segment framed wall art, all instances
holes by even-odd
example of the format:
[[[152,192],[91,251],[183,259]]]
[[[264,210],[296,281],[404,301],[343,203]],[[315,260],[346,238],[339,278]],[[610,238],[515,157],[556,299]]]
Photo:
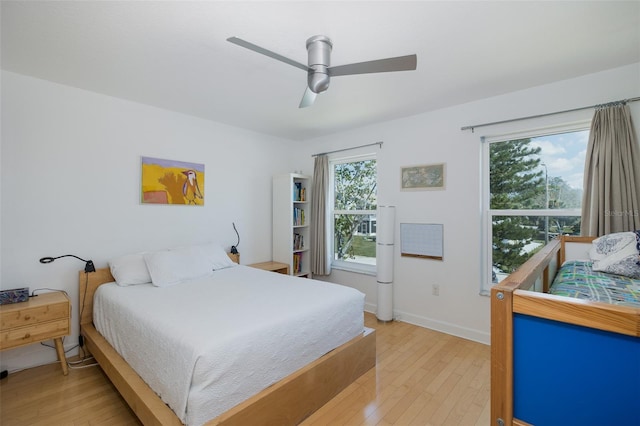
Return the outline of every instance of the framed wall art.
[[[141,204],[171,204],[194,205],[204,205],[204,164],[192,163],[174,160],[161,159],[142,156],[141,161]]]
[[[405,190],[409,191],[414,190],[445,190],[446,163],[440,163],[438,164],[432,164],[402,167],[401,170],[401,190]]]

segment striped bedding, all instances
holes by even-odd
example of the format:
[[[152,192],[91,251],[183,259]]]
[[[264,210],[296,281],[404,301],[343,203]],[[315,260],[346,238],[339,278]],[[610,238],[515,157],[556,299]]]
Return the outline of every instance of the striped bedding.
[[[614,304],[635,307],[640,307],[640,281],[624,276],[592,271],[592,261],[585,261],[573,260],[565,263],[558,272],[550,289],[551,294]]]

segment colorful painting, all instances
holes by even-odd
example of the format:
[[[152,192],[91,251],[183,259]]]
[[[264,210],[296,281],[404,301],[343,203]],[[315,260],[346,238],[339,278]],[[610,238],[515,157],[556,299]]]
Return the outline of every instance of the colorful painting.
[[[204,205],[204,164],[193,163],[147,157],[142,157],[141,203],[146,204],[171,204],[194,205]]]
[[[401,168],[401,190],[441,190],[445,189],[445,163],[436,164],[413,166]]]

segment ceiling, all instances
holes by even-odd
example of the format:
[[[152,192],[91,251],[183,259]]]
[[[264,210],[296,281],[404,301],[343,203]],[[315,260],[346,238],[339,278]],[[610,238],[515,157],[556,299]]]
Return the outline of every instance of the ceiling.
[[[640,61],[640,2],[590,1],[509,2],[505,1],[340,1],[231,2],[129,1],[1,1],[1,66],[6,70],[289,139],[304,140],[365,125],[411,115],[634,63]],[[234,35],[306,64],[305,40],[316,33],[333,39],[332,66],[417,53],[417,71],[335,77],[311,108],[297,108],[306,85],[306,72],[227,42],[227,38]]]

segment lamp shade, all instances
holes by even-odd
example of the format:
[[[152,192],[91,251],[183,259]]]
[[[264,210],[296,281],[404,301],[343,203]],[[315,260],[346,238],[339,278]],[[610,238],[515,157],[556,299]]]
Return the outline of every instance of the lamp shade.
[[[393,274],[394,264],[393,260],[394,252],[394,245],[386,245],[378,244],[376,248],[377,277],[377,281],[383,283],[391,283],[393,280]]]
[[[394,244],[395,218],[395,206],[378,206],[376,213],[376,242],[379,244]]]
[[[376,246],[377,291],[377,307],[376,316],[379,321],[393,321],[393,286],[394,264],[394,256],[395,206],[383,206],[379,205],[377,209]]]

